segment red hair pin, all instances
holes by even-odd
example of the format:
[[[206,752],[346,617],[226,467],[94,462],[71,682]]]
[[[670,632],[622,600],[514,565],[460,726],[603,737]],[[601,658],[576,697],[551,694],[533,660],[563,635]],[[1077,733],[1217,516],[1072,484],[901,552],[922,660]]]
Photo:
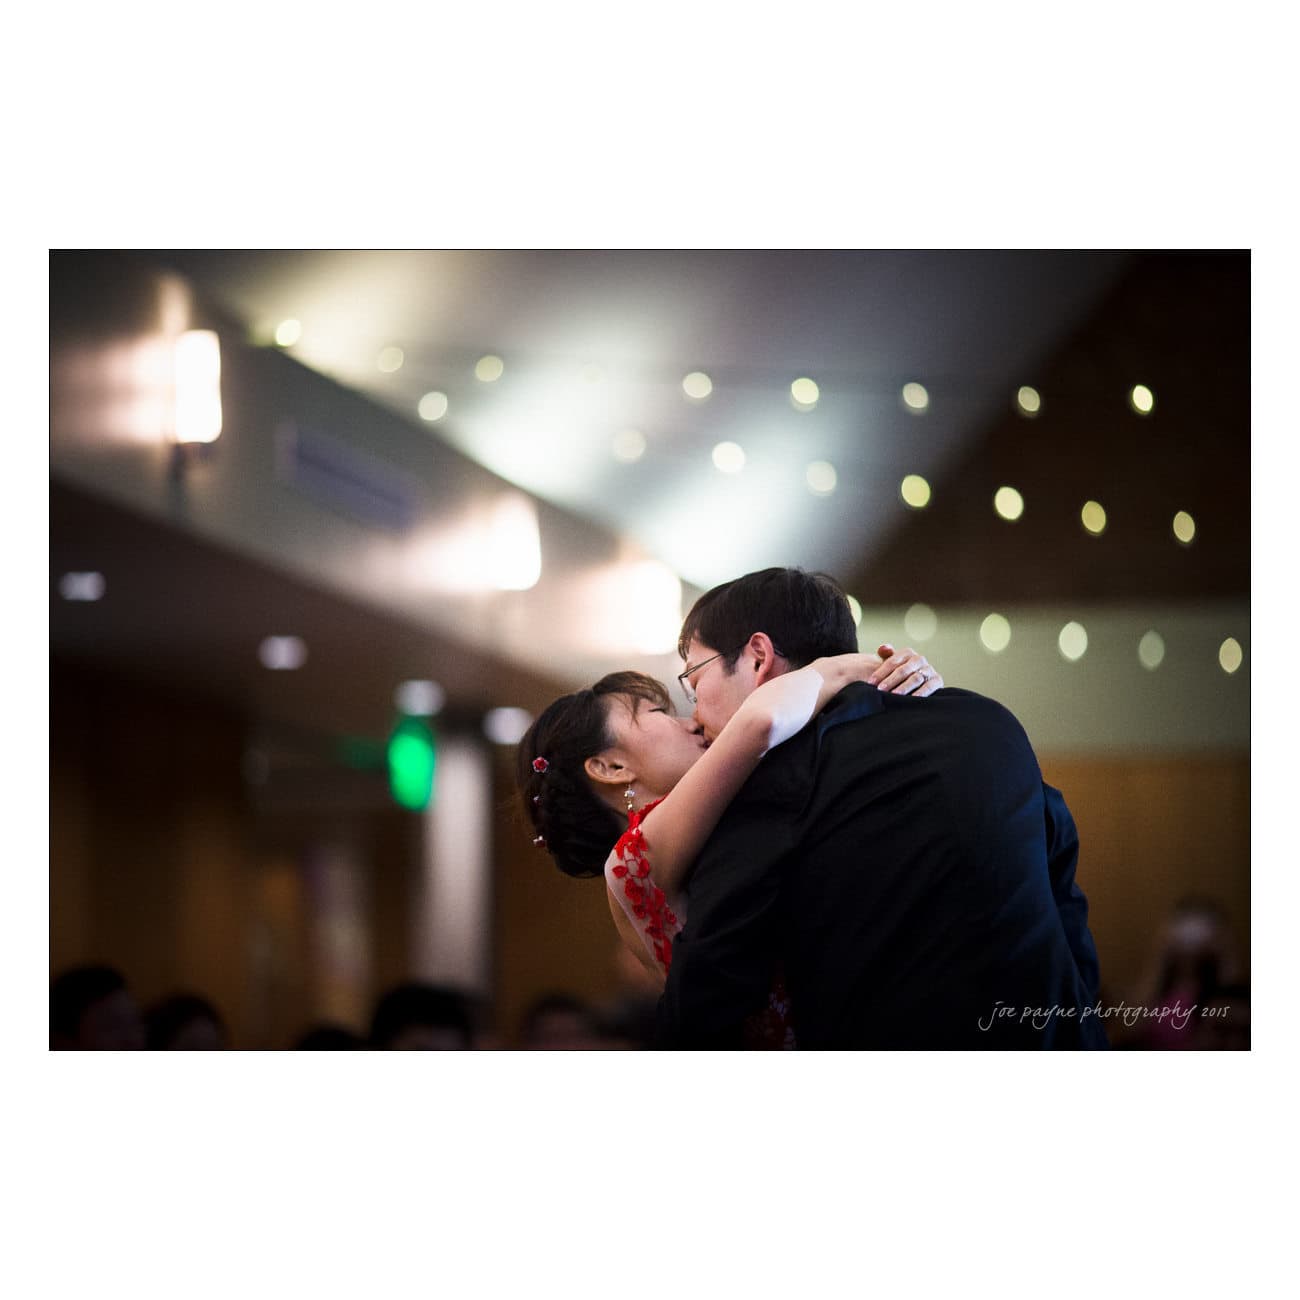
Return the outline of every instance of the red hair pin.
[[[532,761],[532,768],[536,773],[543,774],[549,769],[549,762],[543,757],[535,757]]]

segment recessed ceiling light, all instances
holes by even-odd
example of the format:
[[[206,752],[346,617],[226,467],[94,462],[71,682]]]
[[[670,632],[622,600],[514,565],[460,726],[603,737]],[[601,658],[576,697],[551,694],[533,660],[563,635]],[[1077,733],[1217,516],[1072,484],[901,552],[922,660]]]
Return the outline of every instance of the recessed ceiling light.
[[[683,390],[688,397],[694,400],[701,401],[708,398],[713,389],[713,384],[708,375],[702,372],[692,372],[684,377],[682,384]]]
[[[259,658],[265,667],[272,670],[295,670],[301,667],[307,656],[307,649],[303,640],[295,636],[271,636],[264,639],[259,646]]]
[[[919,475],[910,474],[903,479],[900,486],[900,494],[904,502],[910,507],[916,509],[924,508],[929,502],[931,498],[931,489],[926,479]]]
[[[481,358],[475,366],[475,377],[482,382],[494,382],[500,378],[504,372],[504,363],[500,357],[493,355],[488,355]]]
[[[812,379],[800,377],[791,384],[791,399],[796,409],[803,411],[812,410],[818,402],[820,393],[818,385]]]
[[[1063,657],[1069,661],[1074,662],[1080,659],[1087,650],[1088,640],[1086,630],[1082,625],[1076,622],[1069,622],[1061,630],[1058,637],[1058,647]]]
[[[400,712],[409,716],[425,717],[435,715],[442,710],[445,700],[445,691],[437,682],[425,679],[414,679],[403,682],[394,690],[394,704]]]
[[[746,457],[744,450],[736,442],[724,441],[714,447],[712,453],[712,459],[715,466],[719,471],[730,474],[738,473],[745,467]]]
[[[61,577],[59,585],[60,594],[64,600],[75,602],[93,602],[102,599],[106,585],[102,573],[92,572],[68,572]]]
[[[1099,536],[1106,530],[1107,520],[1105,509],[1098,502],[1090,500],[1083,505],[1081,512],[1082,525],[1088,533],[1094,536]]]
[[[1138,658],[1143,667],[1153,672],[1161,663],[1165,655],[1165,642],[1158,632],[1153,629],[1147,631],[1140,640],[1138,648]]]
[[[1003,615],[992,613],[983,620],[979,632],[980,639],[985,648],[993,653],[1000,653],[1008,646],[1011,638],[1011,630],[1009,622]]]
[[[444,393],[437,391],[432,391],[427,393],[421,398],[417,408],[420,416],[425,420],[431,422],[439,420],[446,414],[449,407],[448,398]]]
[[[298,342],[302,334],[302,325],[297,319],[286,319],[277,326],[274,336],[276,344],[282,347],[288,347]]]
[[[1041,408],[1041,398],[1037,390],[1030,386],[1021,386],[1017,394],[1017,404],[1021,413],[1027,416],[1034,416],[1038,414]]]
[[[911,411],[919,413],[925,411],[930,403],[928,393],[924,386],[916,382],[909,382],[903,386],[901,394],[903,403]]]
[[[378,355],[377,364],[380,371],[386,373],[394,373],[401,368],[404,362],[404,354],[401,348],[394,346],[386,346]]]
[[[916,603],[909,608],[904,619],[904,628],[907,635],[914,640],[925,641],[933,637],[937,631],[938,621],[935,611],[926,604]]]
[[[828,496],[835,491],[837,484],[837,473],[833,465],[824,461],[814,461],[807,466],[805,478],[808,488],[815,494],[821,496]]]
[[[1145,415],[1150,414],[1154,406],[1154,394],[1146,385],[1138,384],[1133,387],[1129,396],[1131,406],[1137,413]]]
[[[613,454],[616,459],[624,463],[633,463],[642,457],[646,449],[646,439],[640,431],[633,429],[624,429],[615,434],[613,441]]]
[[[1173,520],[1172,530],[1177,540],[1184,545],[1190,545],[1195,536],[1196,526],[1193,518],[1187,511],[1178,511]]]
[[[996,513],[1005,520],[1014,522],[1022,516],[1024,509],[1024,500],[1020,493],[1011,486],[1003,486],[998,489],[994,497],[994,505]]]
[[[1224,672],[1230,674],[1235,673],[1240,667],[1244,658],[1242,648],[1235,638],[1229,637],[1222,642],[1219,651],[1219,662]]]
[[[488,711],[483,720],[483,730],[488,739],[497,744],[506,745],[519,744],[532,722],[532,717],[524,708],[512,707],[499,707]]]

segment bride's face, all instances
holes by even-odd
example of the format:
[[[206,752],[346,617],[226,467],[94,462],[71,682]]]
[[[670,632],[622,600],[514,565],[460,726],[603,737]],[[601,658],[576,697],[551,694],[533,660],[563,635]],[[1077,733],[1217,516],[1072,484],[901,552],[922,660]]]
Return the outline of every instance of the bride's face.
[[[619,695],[611,698],[608,723],[615,742],[614,749],[622,752],[620,760],[635,774],[635,785],[639,795],[643,794],[648,798],[666,795],[704,752],[706,743],[699,728],[692,719],[676,717],[666,708],[652,701]]]

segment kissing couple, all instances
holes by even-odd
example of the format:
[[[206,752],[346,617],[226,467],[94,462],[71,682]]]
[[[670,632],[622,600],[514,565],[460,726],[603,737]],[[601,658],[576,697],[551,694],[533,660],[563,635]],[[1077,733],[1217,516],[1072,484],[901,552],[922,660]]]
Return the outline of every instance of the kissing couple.
[[[1075,881],[1078,835],[1061,793],[1044,782],[1026,733],[1006,707],[973,692],[948,687],[923,656],[882,644],[879,655],[861,655],[847,597],[832,578],[794,568],[769,568],[718,586],[700,597],[684,620],[678,646],[691,716],[676,716],[666,687],[639,672],[617,672],[550,705],[532,725],[518,749],[517,780],[538,844],[570,876],[603,876],[619,936],[662,981],[655,1045],[665,1048],[945,1049],[1106,1048],[1100,1023],[1082,1014],[1098,997],[1099,971],[1084,896]],[[1057,1008],[1050,1017],[991,1012],[1003,1008]]]

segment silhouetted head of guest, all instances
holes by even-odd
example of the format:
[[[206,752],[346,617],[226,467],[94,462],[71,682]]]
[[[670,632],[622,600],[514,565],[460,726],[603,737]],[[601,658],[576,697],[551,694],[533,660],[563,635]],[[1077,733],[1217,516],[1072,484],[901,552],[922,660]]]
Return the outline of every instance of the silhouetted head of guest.
[[[228,1035],[223,1020],[214,1006],[200,995],[180,994],[168,998],[150,1008],[145,1017],[146,1033],[146,1047],[150,1050],[223,1050],[229,1047]]]
[[[530,1005],[520,1021],[519,1047],[530,1050],[592,1050],[602,1046],[596,1014],[586,1003],[568,994],[556,993],[543,996]]]
[[[303,1033],[295,1044],[295,1050],[355,1050],[364,1049],[367,1044],[361,1036],[340,1025],[324,1023],[313,1026]]]
[[[145,1047],[144,1023],[139,1008],[120,971],[105,965],[86,965],[63,971],[52,983],[50,993],[50,1050],[139,1050]]]
[[[426,983],[409,982],[392,989],[382,997],[376,1007],[371,1026],[370,1047],[383,1050],[468,1050],[473,1044],[473,1019],[470,999],[460,990]]]

